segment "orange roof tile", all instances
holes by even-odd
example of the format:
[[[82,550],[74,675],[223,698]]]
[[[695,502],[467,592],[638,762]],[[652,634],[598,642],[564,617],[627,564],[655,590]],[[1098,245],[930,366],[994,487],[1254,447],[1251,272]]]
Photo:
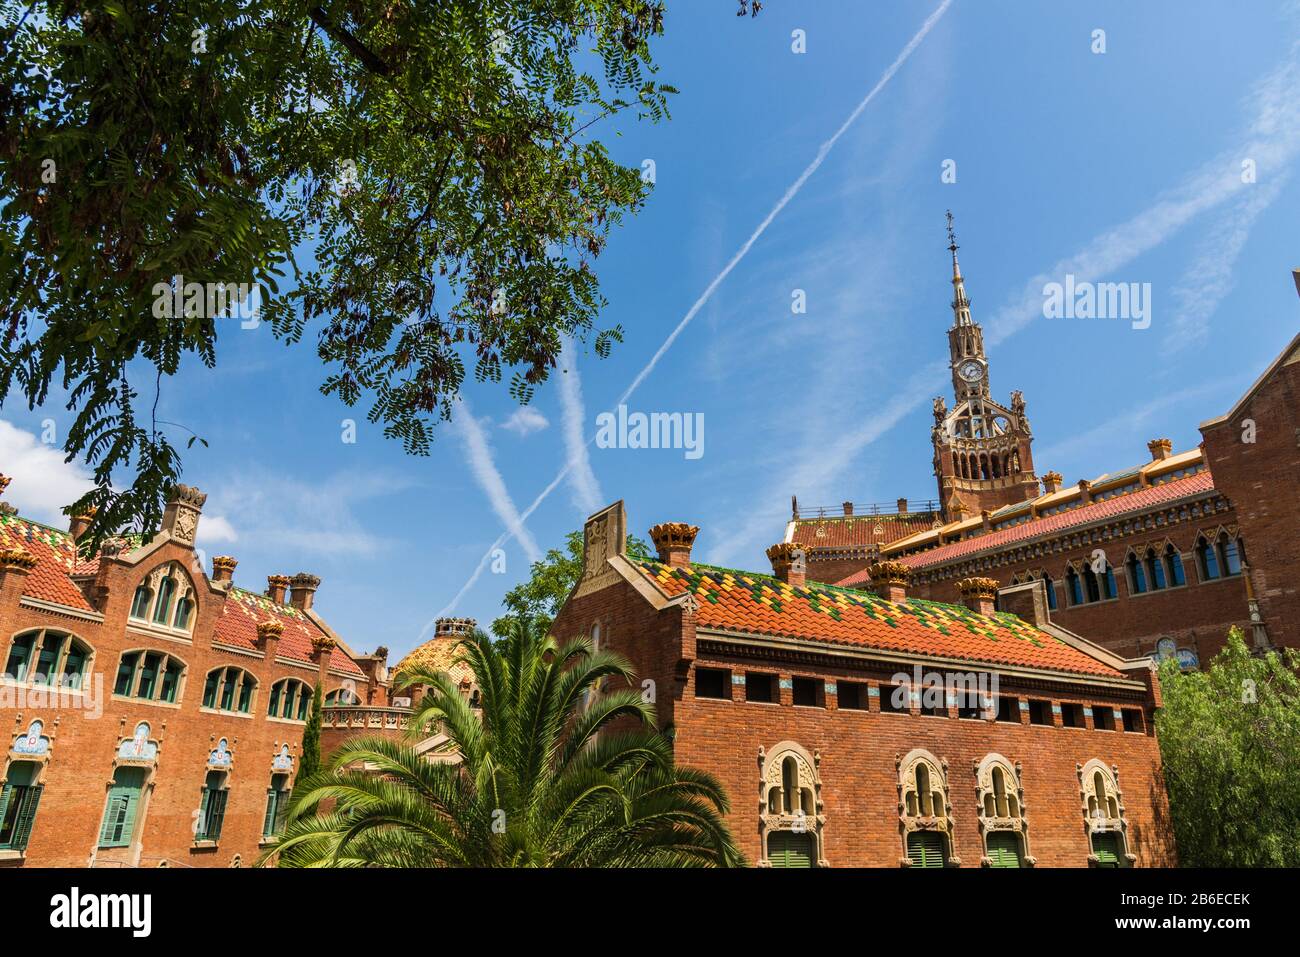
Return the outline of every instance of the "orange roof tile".
[[[895,604],[868,592],[822,585],[792,587],[773,577],[701,565],[674,568],[652,559],[635,563],[641,573],[671,597],[693,591],[698,603],[697,625],[759,635],[767,635],[970,661],[992,666],[1005,665],[1117,678],[1121,673],[1082,651],[1006,612],[983,617],[962,606],[915,599]]]
[[[69,575],[80,572],[75,546],[68,534],[14,515],[0,515],[0,540],[7,546],[21,547],[37,559],[37,564],[27,576],[22,593],[26,596],[86,611],[93,610]]]
[[[937,513],[928,512],[875,515],[869,514],[828,518],[802,518],[795,520],[792,541],[813,548],[840,548],[887,544],[933,527]]]
[[[311,662],[312,637],[323,635],[323,631],[302,612],[290,605],[275,602],[269,597],[232,586],[214,632],[215,639],[239,647],[254,648],[259,622],[277,620],[285,626],[278,645],[278,654],[297,661]],[[362,676],[364,671],[340,648],[336,646],[331,650],[330,668]]]

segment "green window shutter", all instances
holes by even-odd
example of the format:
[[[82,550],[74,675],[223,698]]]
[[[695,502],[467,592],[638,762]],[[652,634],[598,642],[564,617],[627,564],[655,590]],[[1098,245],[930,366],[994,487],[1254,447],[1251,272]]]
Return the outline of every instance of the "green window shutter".
[[[1119,867],[1119,845],[1118,836],[1113,833],[1097,833],[1092,835],[1092,844],[1093,852],[1098,860],[1097,866],[1102,867],[1115,868]]]
[[[17,850],[25,850],[27,846],[40,800],[43,790],[43,785],[24,787],[23,802],[17,815],[15,831],[9,846]]]
[[[209,840],[216,841],[220,839],[228,791],[224,788],[210,792],[209,811],[207,834]]]
[[[100,836],[100,847],[123,847],[129,845],[132,837],[139,798],[143,784],[144,770],[139,768],[120,768],[115,776],[115,782],[110,790]]]
[[[209,809],[212,792],[206,785],[201,789],[201,798],[198,817],[199,827],[195,835],[197,840],[209,840]]]
[[[1013,832],[1000,831],[990,833],[987,837],[987,855],[993,868],[1018,868],[1022,866],[1020,851],[1020,843],[1017,835]]]
[[[940,868],[944,866],[944,857],[943,853],[944,843],[943,836],[937,832],[928,831],[926,832],[914,832],[908,836],[907,843],[908,856],[911,861],[912,867],[923,868]]]
[[[267,800],[266,811],[264,816],[263,833],[264,836],[270,836],[276,834],[277,806],[279,792],[273,788],[268,788],[267,793]]]
[[[770,834],[768,841],[768,857],[770,865],[775,868],[796,868],[807,869],[812,867],[812,836],[806,833],[802,834],[786,831],[778,831]]]

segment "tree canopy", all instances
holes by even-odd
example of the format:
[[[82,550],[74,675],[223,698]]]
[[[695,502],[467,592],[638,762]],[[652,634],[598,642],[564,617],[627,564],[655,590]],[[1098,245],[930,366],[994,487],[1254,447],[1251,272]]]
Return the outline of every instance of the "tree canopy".
[[[96,486],[73,508],[97,510],[86,544],[128,527],[157,528],[164,491],[181,474],[181,453],[155,415],[159,391],[189,355],[213,367],[222,335],[237,335],[243,309],[261,303],[256,317],[289,343],[311,331],[326,372],[320,389],[350,405],[368,398],[368,417],[413,453],[426,453],[437,421],[448,418],[465,377],[502,383],[523,403],[554,366],[566,335],[606,356],[622,330],[595,326],[603,303],[593,266],[615,226],[645,202],[650,185],[595,137],[612,116],[660,121],[674,89],[658,81],[649,44],[664,31],[662,0],[441,0],[437,3],[255,0],[4,2],[0,94],[0,402],[19,396],[32,408],[58,398],[73,413],[63,450],[91,466]],[[243,299],[240,284],[257,284],[261,292]]]
[[[1180,864],[1192,867],[1300,867],[1300,654],[1293,649],[1252,657],[1238,629],[1233,629],[1223,650],[1201,671],[1182,672],[1174,659],[1162,662],[1160,672],[1163,707],[1157,714],[1157,730]]]

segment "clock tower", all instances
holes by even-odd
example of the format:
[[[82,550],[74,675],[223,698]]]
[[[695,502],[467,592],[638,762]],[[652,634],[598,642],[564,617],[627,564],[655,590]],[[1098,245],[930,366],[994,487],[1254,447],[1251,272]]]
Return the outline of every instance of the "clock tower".
[[[959,264],[951,211],[947,214],[949,247],[952,257],[953,323],[948,332],[951,371],[955,403],[950,411],[942,397],[935,398],[932,438],[934,449],[934,472],[938,482],[940,503],[948,522],[997,509],[1039,496],[1039,483],[1034,474],[1031,453],[1032,437],[1021,392],[1012,392],[1009,408],[992,401],[981,327],[973,320]]]

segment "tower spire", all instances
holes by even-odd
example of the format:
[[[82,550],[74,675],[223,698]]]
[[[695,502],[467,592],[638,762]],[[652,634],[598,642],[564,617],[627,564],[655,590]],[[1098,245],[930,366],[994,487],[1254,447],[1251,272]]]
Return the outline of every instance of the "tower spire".
[[[952,259],[953,271],[952,281],[954,289],[954,298],[952,305],[955,326],[969,326],[973,322],[970,311],[970,303],[966,295],[963,278],[961,273],[957,254],[958,246],[955,235],[953,215],[949,209],[946,214],[947,222],[947,232]]]

